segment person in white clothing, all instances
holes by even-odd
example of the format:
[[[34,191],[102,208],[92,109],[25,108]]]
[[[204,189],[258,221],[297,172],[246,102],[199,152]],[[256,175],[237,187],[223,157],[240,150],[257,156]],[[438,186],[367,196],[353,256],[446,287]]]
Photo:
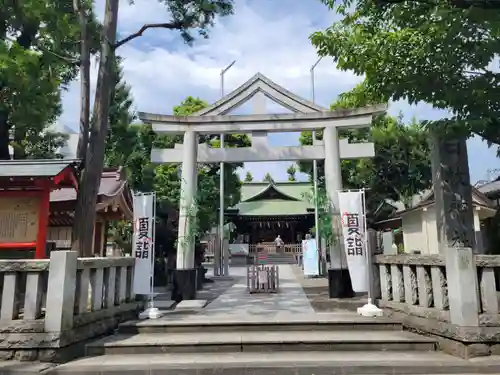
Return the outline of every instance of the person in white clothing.
[[[276,248],[276,249],[278,252],[281,251],[284,245],[284,243],[279,234],[278,234],[275,240],[274,241]]]

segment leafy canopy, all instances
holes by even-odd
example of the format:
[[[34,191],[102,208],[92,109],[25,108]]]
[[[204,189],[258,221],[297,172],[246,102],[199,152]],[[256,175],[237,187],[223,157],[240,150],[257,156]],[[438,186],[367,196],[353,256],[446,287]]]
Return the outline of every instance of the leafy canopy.
[[[58,117],[61,111],[60,95],[63,88],[74,78],[78,68],[79,50],[78,36],[79,32],[78,23],[74,14],[71,2],[54,0],[28,0],[22,1],[2,1],[2,26],[0,30],[0,105],[0,159],[9,159],[9,132],[15,127],[13,146],[16,158],[45,156],[53,151],[37,149],[33,145],[35,137],[44,137],[44,129]],[[98,27],[93,13],[89,11],[91,44],[95,47],[98,36]]]
[[[432,178],[427,137],[427,130],[424,125],[415,121],[405,124],[401,117],[394,117],[385,115],[375,117],[371,128],[360,131],[350,131],[342,135],[355,142],[372,141],[375,146],[375,157],[356,160],[342,160],[342,171],[343,187],[353,189],[367,188],[367,205],[370,211],[379,219],[388,212],[381,211],[385,200],[402,201],[406,206],[410,205],[412,196],[430,187]],[[363,82],[349,92],[341,94],[338,100],[331,105],[331,109],[340,109],[355,108],[380,103],[383,99],[367,90]],[[312,162],[299,162],[300,171],[309,174],[312,179]],[[302,132],[300,139],[301,144],[312,144],[312,137],[311,132]],[[321,162],[318,169],[319,183],[323,185],[324,164]],[[322,133],[318,132],[318,138],[322,139]]]
[[[500,144],[499,120],[500,116],[500,73],[494,69],[494,59],[499,50],[500,42],[500,13],[479,7],[456,6],[465,1],[437,0],[423,1],[321,0],[343,18],[326,30],[315,33],[310,37],[320,56],[332,56],[340,69],[353,71],[366,77],[365,85],[368,92],[372,92],[386,100],[407,99],[410,103],[427,102],[438,108],[449,110],[452,114],[451,119],[444,119],[434,124],[443,130],[458,131],[465,133],[474,132],[494,143]]]

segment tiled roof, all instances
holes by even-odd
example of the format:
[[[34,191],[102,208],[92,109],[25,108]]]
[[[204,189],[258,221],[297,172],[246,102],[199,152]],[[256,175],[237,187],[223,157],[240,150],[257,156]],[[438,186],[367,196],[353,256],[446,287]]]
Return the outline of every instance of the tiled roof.
[[[304,194],[311,192],[312,184],[308,182],[274,182],[273,184],[276,189],[284,194],[295,198],[299,200],[304,200]],[[241,202],[245,201],[257,195],[262,192],[268,188],[270,184],[267,182],[243,182],[241,189]]]
[[[500,181],[496,180],[498,181],[493,181],[485,184],[477,188],[478,190],[484,194],[487,194],[496,192],[500,190]]]
[[[305,182],[279,182],[275,183],[261,182],[243,183],[241,190],[241,202],[231,209],[238,209],[238,215],[245,216],[283,216],[302,215],[310,213],[310,210],[314,208],[312,204],[305,199],[304,194],[309,193],[312,188],[312,184]],[[264,195],[269,189],[273,189],[279,194],[271,199],[263,198],[259,200],[259,195]],[[283,194],[281,198],[278,195]]]
[[[113,169],[108,169],[103,172],[98,195],[102,198],[113,197],[117,194],[121,193],[127,182],[124,177],[119,170]],[[50,200],[52,202],[71,201],[76,200],[77,196],[76,190],[72,188],[62,188],[51,192]]]
[[[239,210],[238,214],[244,216],[283,216],[302,215],[312,213],[307,210],[312,208],[308,202],[300,201],[294,201],[275,199],[265,200],[247,202],[242,202],[233,207]]]
[[[23,160],[0,160],[0,177],[52,177],[57,175],[67,167],[73,165],[75,166],[81,162],[78,160],[68,160],[56,159],[44,160],[27,159]]]
[[[406,208],[402,202],[386,201],[391,205],[396,208],[398,214],[399,214],[415,209],[433,204],[435,202],[434,193],[433,189],[427,189],[420,193],[413,196],[412,199],[411,206]],[[495,207],[494,203],[480,190],[472,186],[472,200],[474,204],[494,209]]]

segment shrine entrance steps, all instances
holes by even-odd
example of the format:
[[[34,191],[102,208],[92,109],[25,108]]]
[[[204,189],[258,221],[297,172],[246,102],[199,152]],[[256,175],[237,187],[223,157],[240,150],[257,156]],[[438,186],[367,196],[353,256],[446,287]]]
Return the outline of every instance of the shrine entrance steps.
[[[271,252],[266,254],[266,263],[269,264],[279,265],[280,264],[287,264],[292,265],[297,263],[296,257],[295,254],[291,253],[277,253]]]
[[[152,375],[205,375],[212,374],[225,375],[274,374],[287,375],[376,374],[484,374],[500,372],[500,367],[491,362],[484,363],[459,359],[436,351],[436,343],[433,339],[404,331],[399,323],[385,318],[364,318],[351,314],[305,314],[271,319],[265,316],[243,316],[238,319],[213,316],[193,316],[187,319],[171,315],[167,318],[122,324],[115,335],[92,343],[87,346],[87,357],[55,368],[50,374],[89,375],[93,374]]]

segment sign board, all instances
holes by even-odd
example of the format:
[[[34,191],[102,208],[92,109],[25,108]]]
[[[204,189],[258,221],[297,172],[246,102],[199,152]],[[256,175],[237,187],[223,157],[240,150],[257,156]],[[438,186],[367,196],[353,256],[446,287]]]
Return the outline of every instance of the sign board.
[[[135,262],[133,286],[134,292],[136,294],[148,295],[153,293],[152,283],[154,275],[154,231],[155,219],[154,215],[155,209],[155,194],[146,194],[134,195],[133,202],[134,213],[133,238],[133,250],[132,254],[135,258]]]
[[[249,253],[249,244],[246,244],[243,243],[239,244],[229,244],[229,250],[232,255],[248,255]]]
[[[316,239],[302,240],[303,265],[304,276],[319,276],[319,260],[318,249]]]
[[[0,197],[0,243],[21,243],[36,242],[38,231],[39,212],[40,204],[40,197]]]
[[[342,230],[344,244],[345,254],[354,292],[364,292],[368,291],[367,274],[366,244],[364,201],[364,191],[356,191],[354,192],[339,192],[339,209],[341,214]]]

